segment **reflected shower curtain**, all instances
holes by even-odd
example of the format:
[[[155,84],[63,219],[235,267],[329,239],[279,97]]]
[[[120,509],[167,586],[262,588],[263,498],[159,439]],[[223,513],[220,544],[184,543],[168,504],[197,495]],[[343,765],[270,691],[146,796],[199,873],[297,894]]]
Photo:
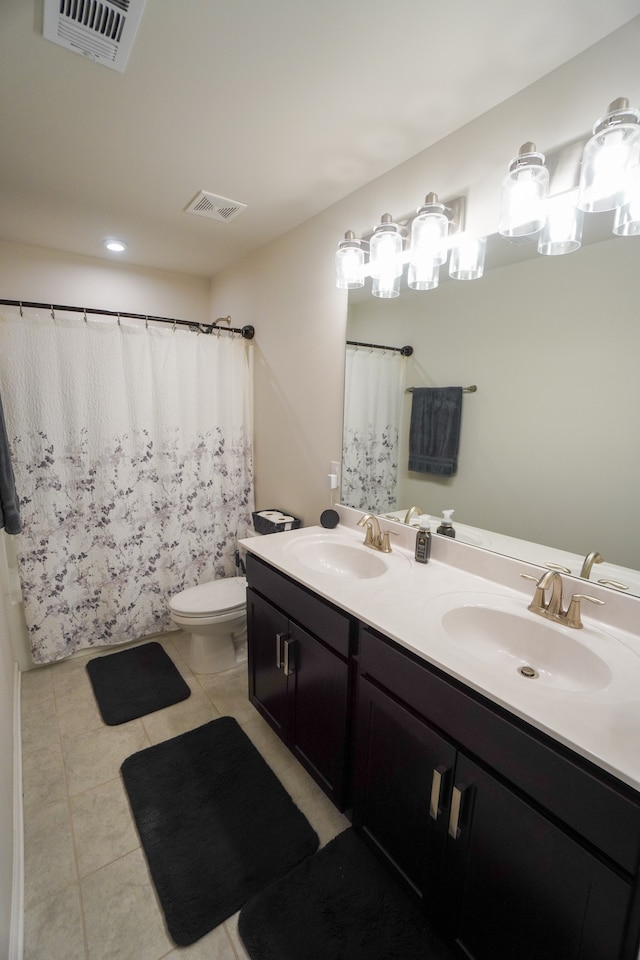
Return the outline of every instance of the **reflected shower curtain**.
[[[7,311],[0,319],[0,379],[24,530],[15,538],[26,618],[35,662],[52,662],[83,648],[131,641],[172,627],[167,607],[170,595],[203,581],[235,574],[235,538],[244,536],[251,521],[253,497],[250,366],[246,341],[227,335],[204,335],[180,329],[99,318],[88,320],[65,314],[55,318],[32,312],[22,318]]]
[[[400,354],[347,345],[346,352],[344,427],[343,444],[342,501],[345,505],[379,514],[391,511],[397,507],[398,455],[400,422],[406,377],[406,360]]]

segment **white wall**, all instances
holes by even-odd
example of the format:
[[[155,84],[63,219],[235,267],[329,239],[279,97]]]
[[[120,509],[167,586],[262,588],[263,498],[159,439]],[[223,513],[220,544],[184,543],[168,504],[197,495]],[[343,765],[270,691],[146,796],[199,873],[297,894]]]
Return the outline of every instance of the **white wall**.
[[[40,302],[162,316],[199,322],[208,322],[209,283],[207,279],[165,271],[134,267],[104,259],[77,256],[31,246],[0,242],[0,297],[7,299]]]
[[[524,141],[534,140],[539,149],[550,153],[586,134],[616,96],[626,96],[634,104],[640,103],[640,74],[637,68],[637,52],[640,47],[640,17],[589,50],[426,151],[350,195],[322,213],[213,279],[212,310],[237,313],[256,325],[256,495],[258,508],[281,506],[313,524],[329,500],[326,477],[329,461],[339,456],[341,445],[346,296],[334,288],[333,263],[334,250],[348,228],[361,235],[370,231],[386,210],[399,219],[412,213],[431,189],[444,198],[467,194],[469,227],[479,234],[497,231],[500,183],[508,165]]]
[[[13,741],[14,719],[14,708],[18,708],[14,701],[14,663],[7,619],[5,615],[5,595],[3,578],[0,577],[0,776],[0,956],[8,958],[11,919],[14,853],[14,831],[13,827],[14,805],[14,745]],[[0,531],[0,537],[5,537],[4,531]]]

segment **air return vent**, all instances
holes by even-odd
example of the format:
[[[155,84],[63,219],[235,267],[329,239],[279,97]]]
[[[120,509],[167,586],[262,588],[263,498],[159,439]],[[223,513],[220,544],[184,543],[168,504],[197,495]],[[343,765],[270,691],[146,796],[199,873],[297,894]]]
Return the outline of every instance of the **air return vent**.
[[[186,207],[185,212],[190,213],[219,221],[228,222],[236,217],[246,208],[246,204],[226,198],[201,190]]]
[[[44,24],[43,33],[45,38],[65,48],[118,71],[124,72],[145,5],[145,0],[44,0]]]

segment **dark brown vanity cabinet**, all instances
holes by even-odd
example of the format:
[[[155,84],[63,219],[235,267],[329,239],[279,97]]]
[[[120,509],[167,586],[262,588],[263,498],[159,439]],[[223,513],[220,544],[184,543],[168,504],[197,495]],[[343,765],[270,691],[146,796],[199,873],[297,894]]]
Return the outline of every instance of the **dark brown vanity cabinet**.
[[[638,927],[633,906],[640,849],[640,811],[634,794],[526,727],[367,628],[360,629],[353,809],[354,824],[424,903],[425,911],[466,957],[481,960],[636,960]]]
[[[353,624],[348,616],[254,557],[249,555],[246,562],[249,587],[247,592],[249,699],[340,810],[344,808],[347,785],[347,736],[350,728],[348,710],[350,679],[350,660]]]

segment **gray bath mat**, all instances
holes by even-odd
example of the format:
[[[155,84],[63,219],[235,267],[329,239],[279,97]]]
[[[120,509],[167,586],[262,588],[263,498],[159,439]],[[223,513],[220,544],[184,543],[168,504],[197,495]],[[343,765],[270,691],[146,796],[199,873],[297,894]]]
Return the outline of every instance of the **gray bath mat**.
[[[254,746],[233,718],[223,717],[182,735],[134,754],[123,763],[121,770],[134,818],[171,937],[179,947],[190,945],[241,908],[248,899],[315,852],[319,838]]]
[[[118,725],[164,708],[190,697],[190,689],[170,658],[158,642],[150,642],[129,649],[90,660],[86,667],[103,721],[109,725]]]

